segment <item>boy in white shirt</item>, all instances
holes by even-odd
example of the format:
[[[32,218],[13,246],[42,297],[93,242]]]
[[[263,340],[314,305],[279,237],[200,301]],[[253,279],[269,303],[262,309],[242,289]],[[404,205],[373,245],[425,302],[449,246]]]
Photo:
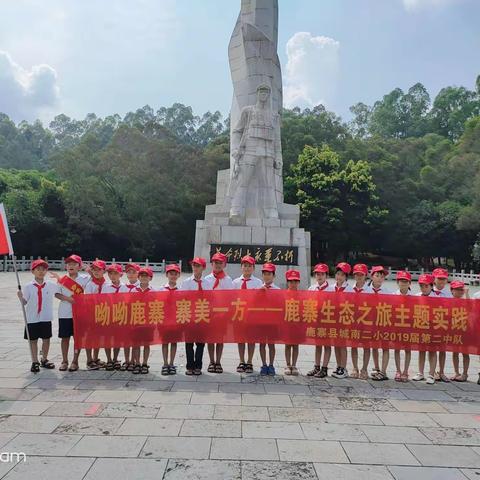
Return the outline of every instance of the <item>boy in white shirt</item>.
[[[90,276],[79,273],[82,266],[82,258],[74,253],[65,259],[67,275],[62,277],[55,273],[51,273],[52,277],[57,279],[59,292],[54,295],[60,300],[58,312],[59,318],[59,329],[58,336],[61,340],[62,362],[59,370],[73,372],[78,371],[79,368],[78,361],[80,350],[75,350],[71,364],[68,367],[68,356],[70,339],[74,334],[73,316],[72,305],[74,302],[74,295],[83,294],[86,286],[90,280]]]
[[[246,255],[241,260],[241,267],[242,275],[234,280],[233,281],[234,289],[258,289],[263,286],[263,282],[258,278],[253,275],[255,267],[255,260],[253,257]],[[255,348],[255,343],[251,344],[248,344],[248,358],[246,363],[245,360],[245,350],[246,348],[245,343],[239,343],[238,348],[240,360],[237,369],[237,373],[246,373],[248,374],[253,373],[253,359]]]
[[[52,333],[53,307],[53,298],[59,287],[54,282],[45,282],[45,277],[48,271],[48,263],[41,258],[32,262],[31,269],[34,279],[23,287],[17,294],[19,299],[25,307],[27,320],[28,336],[26,328],[24,334],[24,339],[30,339],[32,358],[31,372],[36,373],[40,372],[40,366],[47,369],[51,369],[56,368],[54,364],[48,360],[48,355]],[[38,360],[38,339],[42,338],[42,358],[40,362]]]
[[[211,257],[212,271],[206,278],[209,282],[213,282],[212,290],[228,290],[235,289],[231,277],[226,274],[225,270],[227,262],[227,256],[221,253],[216,253]],[[210,363],[207,371],[210,373],[223,373],[223,368],[221,365],[221,359],[223,352],[223,343],[218,343],[216,344],[208,344],[208,351],[210,359]]]
[[[269,352],[269,362],[267,366],[266,344],[260,343],[259,346],[259,351],[262,362],[262,365],[260,373],[263,376],[270,375],[268,376],[273,376],[276,374],[274,366],[274,363],[276,352],[275,344],[268,344]],[[262,276],[263,284],[261,288],[265,290],[278,290],[281,288],[274,284],[276,269],[275,265],[271,263],[265,263],[262,268]]]
[[[177,343],[167,343],[162,345],[162,354],[164,363],[161,370],[161,374],[165,376],[168,375],[176,375],[176,367],[174,364],[177,348]],[[158,290],[161,291],[174,291],[178,290],[177,283],[181,273],[179,265],[174,264],[166,265],[166,271],[167,283]],[[170,358],[169,355],[169,349],[170,351]]]
[[[180,291],[196,291],[213,290],[213,283],[205,278],[203,274],[206,268],[206,260],[197,256],[190,262],[193,272],[192,276],[182,282],[180,286]],[[198,376],[202,374],[203,361],[204,343],[185,342],[185,348],[187,361],[185,374],[189,376],[194,375]]]

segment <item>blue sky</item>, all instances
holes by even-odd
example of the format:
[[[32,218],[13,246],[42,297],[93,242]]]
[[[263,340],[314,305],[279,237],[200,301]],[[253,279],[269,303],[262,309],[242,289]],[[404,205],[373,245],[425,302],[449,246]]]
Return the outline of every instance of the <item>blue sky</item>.
[[[227,46],[240,6],[240,0],[42,0],[0,0],[0,109],[16,120],[40,118],[47,121],[60,112],[81,119],[90,111],[102,116],[114,113],[122,114],[147,104],[153,107],[168,106],[177,101],[192,106],[197,114],[216,109],[228,114],[232,91],[228,67]],[[286,106],[311,106],[320,102],[344,117],[348,117],[348,107],[360,100],[370,104],[395,87],[406,89],[417,81],[423,82],[433,96],[445,85],[463,85],[473,89],[476,76],[480,73],[480,0],[280,0],[280,27],[279,50],[284,76]]]

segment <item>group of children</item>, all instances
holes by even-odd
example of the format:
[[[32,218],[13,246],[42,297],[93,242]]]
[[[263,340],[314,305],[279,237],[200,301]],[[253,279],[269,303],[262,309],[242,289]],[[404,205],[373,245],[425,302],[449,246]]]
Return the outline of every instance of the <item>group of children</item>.
[[[269,262],[261,267],[261,279],[254,276],[255,259],[248,255],[241,259],[241,276],[234,280],[226,273],[227,257],[219,252],[211,257],[212,272],[206,276],[207,261],[201,257],[191,260],[192,275],[177,286],[181,271],[179,265],[167,265],[166,270],[167,283],[158,290],[150,285],[153,275],[152,269],[130,263],[123,267],[117,264],[107,265],[103,260],[95,260],[88,268],[88,274],[82,273],[82,258],[72,254],[65,260],[67,272],[66,276],[50,273],[55,282],[45,280],[48,270],[48,263],[40,259],[32,262],[31,269],[34,279],[19,292],[19,299],[25,306],[28,330],[23,337],[30,340],[32,352],[32,372],[38,372],[41,368],[52,369],[56,366],[48,360],[53,316],[53,296],[60,300],[58,336],[61,340],[62,361],[59,370],[73,372],[79,369],[79,351],[75,350],[70,365],[68,359],[70,339],[74,334],[72,307],[76,294],[127,293],[169,290],[199,291],[207,290],[256,289],[272,290],[280,288],[275,283],[276,266]],[[396,277],[398,290],[394,292],[387,289],[384,283],[389,272],[383,266],[375,266],[370,269],[364,264],[357,264],[352,268],[348,263],[342,262],[336,266],[334,281],[328,279],[329,267],[321,263],[314,267],[315,284],[310,287],[309,291],[342,292],[347,293],[413,295],[411,288],[411,273],[399,270]],[[390,350],[363,348],[360,368],[358,348],[351,348],[352,371],[348,375],[347,368],[348,351],[346,347],[334,347],[337,368],[330,375],[335,378],[356,378],[380,381],[388,379],[387,372],[390,356]],[[92,370],[100,369],[130,371],[134,374],[148,374],[149,368],[150,345],[139,347],[123,348],[124,362],[119,361],[120,348],[105,349],[106,362],[99,360],[99,349],[86,349],[87,369]],[[470,356],[462,353],[462,371],[460,371],[460,354],[453,353],[454,376],[449,379],[445,374],[446,352],[428,352],[429,370],[425,377],[426,352],[419,352],[418,372],[411,380],[433,384],[437,381],[467,381]],[[448,284],[448,271],[438,267],[430,274],[422,274],[418,280],[421,296],[452,298],[469,298],[468,288],[463,282],[455,281]],[[204,343],[185,343],[186,375],[202,375]],[[306,374],[316,378],[327,377],[332,347],[319,345],[315,349],[315,367]],[[259,344],[259,351],[262,363],[260,375],[276,375],[274,365],[276,350],[274,344],[268,344]],[[254,344],[240,343],[238,347],[239,359],[237,373],[253,373]],[[403,366],[401,351],[395,349],[394,356],[396,368],[395,381],[408,382],[411,350],[404,350]],[[223,373],[222,363],[223,343],[208,343],[209,373]],[[162,344],[163,363],[161,375],[175,375],[176,343]],[[297,364],[300,345],[285,345],[285,375],[299,375]],[[286,273],[287,290],[294,291],[300,289],[300,271],[289,269]],[[42,339],[41,360],[38,355],[38,339]],[[373,360],[373,371],[368,372],[371,356]],[[127,278],[125,283],[120,282],[124,272]],[[348,280],[352,273],[354,282],[350,284]],[[480,299],[480,292],[473,297]]]

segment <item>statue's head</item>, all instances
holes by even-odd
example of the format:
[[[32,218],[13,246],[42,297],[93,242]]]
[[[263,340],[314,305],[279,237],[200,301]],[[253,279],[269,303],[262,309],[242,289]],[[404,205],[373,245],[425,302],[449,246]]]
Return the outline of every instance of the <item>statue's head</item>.
[[[271,92],[271,87],[267,84],[262,84],[257,87],[257,97],[261,102],[265,102],[269,99]]]

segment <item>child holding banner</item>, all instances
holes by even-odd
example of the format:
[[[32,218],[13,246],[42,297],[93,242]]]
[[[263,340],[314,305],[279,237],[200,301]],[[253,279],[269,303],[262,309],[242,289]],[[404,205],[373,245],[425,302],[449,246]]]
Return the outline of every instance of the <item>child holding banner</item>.
[[[363,359],[362,368],[359,372],[358,357],[358,348],[352,347],[351,352],[353,370],[350,376],[355,379],[359,378],[363,380],[368,380],[368,369],[371,353],[370,348],[363,348]],[[364,264],[356,264],[353,268],[353,273],[355,284],[352,289],[356,293],[372,294],[373,292],[372,288],[367,285],[368,267]]]
[[[102,293],[106,282],[104,276],[106,269],[106,263],[102,260],[97,260],[91,263],[90,269],[91,279],[86,285],[84,293],[87,294],[98,294]],[[87,370],[96,370],[105,367],[105,363],[100,360],[98,356],[100,349],[86,349],[87,361]]]
[[[311,371],[307,372],[307,376],[313,376],[317,378],[325,378],[328,374],[328,366],[331,355],[331,346],[324,346],[324,352],[323,363],[322,360],[322,345],[315,345],[315,362],[314,367]],[[329,269],[328,265],[320,263],[314,267],[314,275],[317,283],[309,287],[309,291],[324,291],[329,287],[328,278]]]
[[[452,360],[455,374],[450,380],[457,382],[466,382],[468,378],[468,371],[470,363],[470,356],[467,354],[462,354],[463,372],[464,373],[460,374],[459,363],[459,353],[455,352],[452,355]],[[451,281],[450,287],[452,298],[460,299],[462,298],[469,299],[469,293],[467,288],[464,282],[460,281]]]
[[[225,270],[227,262],[227,256],[221,253],[216,253],[211,257],[212,268],[212,272],[205,277],[208,281],[213,283],[213,290],[228,290],[235,289],[231,277],[226,274]],[[221,359],[223,352],[223,343],[219,343],[215,344],[208,344],[208,351],[210,359],[210,363],[207,371],[210,373],[223,373],[223,369],[221,365]]]
[[[177,372],[174,364],[177,348],[177,343],[162,344],[163,365],[161,371],[161,375],[175,375]],[[180,276],[181,272],[179,265],[171,264],[166,266],[166,276],[168,281],[164,286],[160,288],[160,291],[174,291],[178,289],[177,282]],[[170,357],[169,354],[169,349],[170,351]]]
[[[275,344],[268,344],[269,354],[269,361],[267,365],[266,344],[261,342],[259,345],[259,351],[262,363],[260,374],[263,376],[267,375],[272,376],[276,374],[274,366],[274,362],[276,353],[276,349]],[[280,288],[274,284],[276,269],[275,265],[271,263],[265,263],[262,267],[262,276],[263,284],[261,288],[265,290],[279,290]]]
[[[284,372],[285,375],[289,375],[298,376],[299,372],[296,365],[298,357],[299,351],[299,345],[285,344],[285,350],[286,366]],[[298,291],[300,283],[300,272],[297,270],[288,270],[285,275],[287,282],[287,291]]]
[[[80,350],[75,350],[71,364],[68,367],[68,356],[70,339],[74,334],[74,330],[72,306],[74,302],[74,295],[83,294],[86,286],[90,282],[90,277],[79,273],[82,266],[82,259],[79,255],[72,254],[65,259],[67,275],[61,277],[56,273],[51,273],[52,277],[57,279],[59,291],[54,296],[60,300],[58,312],[59,318],[59,325],[58,336],[61,340],[62,363],[59,370],[73,372],[78,371],[79,367],[78,361]]]
[[[36,373],[40,372],[40,367],[47,369],[51,369],[56,368],[54,364],[48,360],[48,355],[52,333],[53,307],[53,298],[58,289],[56,283],[44,281],[49,267],[47,262],[41,259],[32,262],[31,267],[31,272],[34,278],[17,293],[18,297],[25,307],[27,321],[28,335],[26,328],[24,334],[24,339],[30,339],[32,358],[31,372]],[[42,338],[42,359],[38,362],[38,339]]]
[[[132,347],[132,360],[134,364],[132,372],[134,374],[149,374],[149,367],[148,363],[150,352],[150,344],[143,344],[143,360],[141,363],[141,347]],[[141,294],[149,292],[156,291],[150,284],[153,277],[153,270],[148,267],[145,267],[140,269],[138,273],[139,286],[135,287],[133,294]]]
[[[180,290],[185,291],[196,291],[213,290],[213,284],[204,277],[203,274],[206,268],[206,261],[204,258],[196,257],[190,262],[193,272],[192,276],[182,282],[180,286]],[[185,347],[187,361],[185,374],[189,376],[194,375],[198,376],[202,374],[203,361],[204,343],[196,343],[186,342]]]
[[[242,275],[234,280],[233,281],[234,288],[243,290],[246,289],[258,289],[262,287],[263,283],[262,281],[253,275],[255,267],[255,260],[253,257],[246,255],[241,260],[241,267]],[[245,350],[246,348],[245,343],[239,343],[238,348],[240,360],[237,369],[237,373],[246,373],[248,374],[253,373],[253,359],[255,348],[255,343],[251,344],[248,344],[248,357],[245,363]]]
[[[107,267],[107,273],[109,280],[105,285],[101,293],[111,293],[115,294],[122,293],[129,293],[129,289],[125,285],[121,283],[121,278],[123,275],[123,269],[121,265],[117,264],[112,264]],[[104,349],[107,353],[107,363],[105,369],[108,371],[118,370],[122,367],[118,359],[120,348],[113,348],[113,360],[111,357],[111,349]]]
[[[401,367],[401,350],[395,348],[394,355],[395,359],[396,369],[395,381],[400,382],[408,382],[408,372],[411,359],[411,350],[405,349],[404,353],[405,357],[405,362],[403,370]],[[398,271],[396,277],[397,284],[399,288],[395,293],[397,295],[406,295],[404,296],[412,295],[411,288],[411,274],[406,271]]]
[[[379,349],[372,349],[372,353],[374,364],[374,368],[371,376],[372,380],[379,381],[389,380],[386,372],[389,361],[389,349],[383,349],[382,354],[382,365],[380,369],[379,354]],[[391,294],[392,292],[385,288],[383,284],[389,272],[382,266],[373,266],[371,270],[371,280],[370,285],[374,294]]]
[[[436,296],[433,291],[434,283],[434,276],[430,274],[423,274],[419,276],[418,282],[421,292],[416,296],[431,297]],[[427,384],[435,384],[435,372],[437,360],[437,353],[434,351],[428,351],[430,371],[426,381]],[[424,372],[426,356],[426,351],[420,351],[418,359],[419,365],[419,372],[411,379],[415,381],[421,381],[425,379]]]
[[[336,267],[335,280],[335,284],[326,288],[326,292],[347,293],[351,293],[354,291],[348,283],[348,276],[351,272],[351,267],[349,263],[341,262]],[[347,347],[335,347],[335,353],[337,364],[336,370],[332,373],[332,377],[340,379],[346,378],[348,377],[348,373],[346,369],[347,359]]]

